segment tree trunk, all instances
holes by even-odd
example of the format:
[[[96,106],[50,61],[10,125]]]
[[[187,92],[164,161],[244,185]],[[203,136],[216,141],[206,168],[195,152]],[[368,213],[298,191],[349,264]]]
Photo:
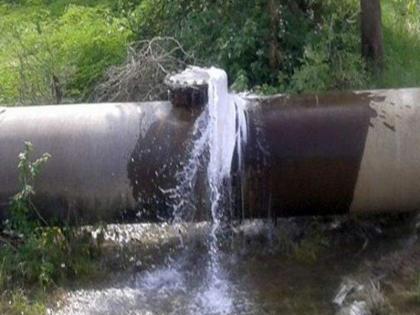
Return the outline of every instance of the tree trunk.
[[[362,55],[365,59],[368,65],[373,71],[377,73],[381,71],[383,67],[384,50],[383,43],[383,37],[381,15],[381,9],[380,0],[361,0],[361,27],[362,49]]]

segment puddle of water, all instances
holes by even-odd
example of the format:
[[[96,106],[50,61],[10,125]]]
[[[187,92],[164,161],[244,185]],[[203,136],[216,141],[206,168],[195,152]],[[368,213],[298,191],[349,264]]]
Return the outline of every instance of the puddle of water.
[[[235,227],[236,232],[223,242],[219,243],[218,254],[221,281],[210,272],[210,257],[208,237],[209,227],[202,224],[185,228],[195,232],[195,237],[185,239],[185,247],[160,259],[160,263],[146,268],[141,271],[129,273],[119,281],[95,289],[82,289],[69,292],[63,298],[65,306],[54,310],[50,314],[67,315],[130,314],[143,315],[163,315],[184,314],[216,315],[317,314],[339,314],[334,300],[344,279],[358,275],[370,265],[365,262],[380,262],[385,255],[405,248],[410,237],[403,233],[396,233],[400,236],[376,237],[362,252],[363,242],[350,242],[343,241],[333,244],[312,263],[303,262],[290,255],[285,255],[280,244],[280,236],[284,231],[284,227],[292,225],[288,221],[276,228],[262,221],[249,221]],[[164,243],[167,237],[172,237],[172,226],[159,227],[140,225],[117,228],[121,233],[125,228],[134,235],[147,235],[154,240],[160,235],[168,235],[159,241]]]
[[[209,231],[200,227],[201,237],[187,239],[185,247],[175,254],[170,254],[166,259],[162,258],[160,264],[132,274],[126,279],[99,289],[81,290],[70,292],[64,298],[66,306],[52,313],[62,315],[133,314],[143,315],[198,314],[220,315],[247,314],[317,314],[334,314],[334,308],[331,301],[341,280],[341,276],[350,270],[358,261],[351,259],[351,251],[347,255],[343,250],[339,256],[323,258],[314,265],[300,264],[275,249],[275,243],[270,246],[270,238],[276,238],[276,232],[271,230],[273,226],[257,221],[245,223],[237,227],[238,232],[218,248],[218,274],[211,268],[210,245],[205,236]],[[138,226],[139,234],[151,236],[162,234],[162,228],[152,228],[148,233],[145,226]],[[131,226],[129,230],[136,236],[135,229]]]

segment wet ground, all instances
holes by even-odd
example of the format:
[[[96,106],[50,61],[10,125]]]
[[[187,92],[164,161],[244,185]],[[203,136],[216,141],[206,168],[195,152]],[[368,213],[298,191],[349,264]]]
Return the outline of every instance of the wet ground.
[[[136,314],[140,315],[175,314],[374,314],[420,314],[420,300],[410,299],[404,302],[402,292],[408,288],[415,274],[420,275],[420,245],[415,231],[403,224],[398,228],[385,228],[380,224],[342,222],[338,218],[327,222],[298,222],[291,220],[282,221],[276,228],[272,223],[255,221],[235,226],[233,230],[219,239],[218,270],[212,270],[211,259],[207,246],[208,225],[202,224],[186,227],[156,226],[150,225],[114,226],[108,234],[109,242],[116,241],[125,244],[125,252],[129,267],[100,286],[72,290],[65,293],[59,307],[55,306],[50,311],[54,314]],[[367,290],[373,284],[383,287],[375,287],[374,297],[371,289]],[[340,290],[345,293],[337,297]],[[373,312],[381,308],[382,313]]]

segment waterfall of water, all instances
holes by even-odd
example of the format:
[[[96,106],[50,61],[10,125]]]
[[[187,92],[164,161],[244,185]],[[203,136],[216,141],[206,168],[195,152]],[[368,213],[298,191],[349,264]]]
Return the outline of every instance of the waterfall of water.
[[[196,77],[208,77],[208,103],[202,114],[197,118],[192,131],[192,141],[190,146],[188,159],[177,176],[179,184],[175,188],[165,191],[173,202],[174,222],[178,223],[188,216],[186,212],[190,211],[193,189],[199,166],[200,158],[208,151],[207,174],[208,192],[212,222],[208,245],[209,249],[208,286],[196,297],[199,299],[198,303],[217,310],[217,313],[228,313],[232,305],[228,291],[229,287],[225,280],[220,265],[220,251],[218,243],[218,233],[225,215],[230,211],[226,208],[229,204],[231,180],[231,169],[235,151],[238,158],[238,167],[242,168],[243,150],[243,145],[246,141],[247,135],[247,129],[245,111],[245,101],[239,96],[229,94],[227,76],[225,71],[213,67],[206,69],[195,67],[191,67],[181,74],[184,80],[189,80],[193,82]]]
[[[188,149],[188,157],[182,168],[176,175],[178,183],[176,187],[160,191],[167,194],[171,201],[169,205],[173,210],[174,223],[181,223],[189,216],[193,194],[193,190],[200,164],[205,153],[208,153],[207,170],[207,181],[209,189],[210,211],[213,222],[213,229],[217,229],[226,211],[221,206],[223,199],[229,197],[229,187],[231,176],[231,170],[235,149],[237,150],[238,164],[240,169],[242,167],[243,151],[243,145],[246,141],[247,135],[247,126],[245,114],[246,102],[240,96],[229,94],[227,76],[225,71],[215,68],[207,68],[191,67],[180,74],[184,81],[193,83],[197,77],[202,78],[208,78],[208,104],[195,122],[191,135],[191,142]]]

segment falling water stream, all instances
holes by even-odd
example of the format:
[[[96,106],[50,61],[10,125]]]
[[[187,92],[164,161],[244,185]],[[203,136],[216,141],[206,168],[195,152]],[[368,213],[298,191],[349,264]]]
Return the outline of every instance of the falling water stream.
[[[224,208],[224,205],[229,204],[224,199],[229,199],[230,187],[230,178],[232,162],[236,145],[238,145],[237,149],[241,150],[244,139],[242,131],[247,129],[237,125],[237,121],[244,122],[244,119],[237,119],[238,116],[244,116],[243,108],[236,106],[234,95],[229,95],[227,87],[227,75],[223,70],[212,68],[205,70],[209,76],[208,94],[209,100],[207,108],[209,115],[207,126],[209,130],[209,161],[207,169],[207,175],[210,192],[210,198],[212,222],[209,241],[209,252],[210,256],[209,269],[209,283],[207,289],[200,298],[204,300],[206,305],[212,310],[217,313],[230,313],[232,308],[233,302],[229,292],[229,286],[225,279],[220,263],[219,242],[218,235],[224,216],[229,209]],[[227,181],[228,185],[224,185]]]
[[[209,157],[207,163],[207,175],[212,223],[209,234],[208,241],[209,260],[207,264],[207,277],[208,281],[205,288],[196,296],[196,303],[201,304],[209,312],[224,314],[231,313],[233,305],[229,290],[229,286],[220,264],[219,233],[225,216],[229,210],[231,170],[235,147],[238,151],[239,165],[241,165],[243,143],[246,141],[246,123],[244,109],[244,102],[237,96],[229,94],[227,76],[224,70],[213,68],[205,69],[193,67],[188,69],[182,74],[185,79],[193,81],[195,77],[208,77],[208,104],[195,123],[192,138],[192,148],[188,162],[178,175],[179,185],[174,189],[170,190],[172,197],[178,202],[173,207],[175,216],[173,221],[178,222],[182,221],[189,201],[194,179],[197,175],[199,158],[207,149]]]

